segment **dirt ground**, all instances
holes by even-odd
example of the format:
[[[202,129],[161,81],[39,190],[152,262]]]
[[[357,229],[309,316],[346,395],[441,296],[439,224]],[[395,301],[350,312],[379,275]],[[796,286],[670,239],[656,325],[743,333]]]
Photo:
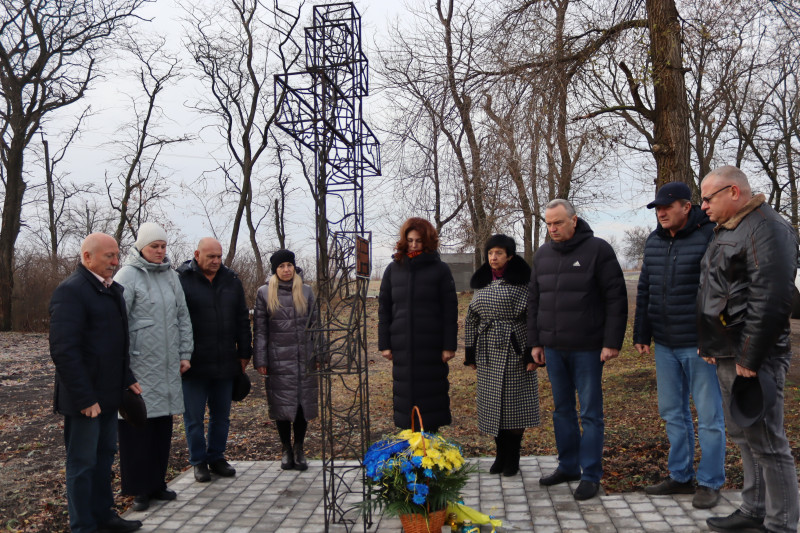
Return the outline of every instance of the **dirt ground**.
[[[46,334],[0,333],[0,530],[54,532],[67,530],[62,416],[52,413],[53,370]],[[607,365],[604,373],[606,437],[604,488],[609,492],[641,490],[644,485],[657,481],[663,475],[668,447],[655,402],[655,373],[651,359],[634,354],[628,342],[621,356]],[[268,418],[262,381],[251,367],[248,371],[255,388],[246,400],[234,406],[227,455],[230,460],[279,460],[280,448],[277,432]],[[465,455],[470,457],[493,454],[492,438],[478,433],[475,410],[475,373],[463,365],[462,346],[450,368],[452,425],[442,430],[445,435],[462,443]],[[372,298],[368,303],[368,336],[371,432],[374,439],[394,430],[391,414],[391,365],[377,353],[377,302]],[[552,405],[549,383],[544,370],[539,370],[542,426],[528,431],[523,442],[523,455],[555,454],[551,417]],[[795,406],[799,405],[800,364],[794,363],[787,389],[787,425],[795,454],[800,450],[800,414]],[[188,456],[180,416],[175,419],[169,479],[188,468]],[[727,459],[728,487],[740,486],[741,466],[736,450],[729,446]],[[320,458],[320,431],[318,419],[310,423],[306,449],[311,458]],[[119,511],[124,511],[131,503],[131,497],[118,496],[116,500]],[[792,323],[796,346],[800,346],[800,320]],[[463,295],[459,301],[462,319],[471,295]],[[114,490],[119,492],[118,471],[114,466]]]

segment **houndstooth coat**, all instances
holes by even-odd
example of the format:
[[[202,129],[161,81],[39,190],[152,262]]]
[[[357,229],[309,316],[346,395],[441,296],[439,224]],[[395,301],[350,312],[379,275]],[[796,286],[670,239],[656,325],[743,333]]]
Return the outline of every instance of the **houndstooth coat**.
[[[516,254],[508,263],[503,278],[492,281],[491,268],[486,263],[476,271],[471,282],[472,287],[477,289],[468,310],[465,326],[466,364],[477,364],[477,405],[479,430],[483,433],[498,436],[499,430],[520,429],[539,425],[538,377],[536,371],[525,371],[524,349],[526,345],[528,282],[531,268]]]

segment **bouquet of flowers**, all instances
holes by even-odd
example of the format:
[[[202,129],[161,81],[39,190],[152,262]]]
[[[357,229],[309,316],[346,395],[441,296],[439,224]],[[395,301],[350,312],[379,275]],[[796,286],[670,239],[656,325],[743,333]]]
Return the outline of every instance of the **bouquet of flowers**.
[[[370,509],[376,508],[388,516],[399,516],[417,514],[427,517],[431,513],[445,510],[448,503],[460,501],[460,494],[474,468],[466,464],[458,445],[442,436],[412,429],[399,432],[371,445],[364,458],[367,480],[373,497],[363,503]]]

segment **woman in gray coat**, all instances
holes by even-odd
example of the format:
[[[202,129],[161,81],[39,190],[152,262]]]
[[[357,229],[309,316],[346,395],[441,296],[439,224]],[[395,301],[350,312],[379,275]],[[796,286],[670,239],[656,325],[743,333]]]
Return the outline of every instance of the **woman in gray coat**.
[[[288,250],[279,250],[270,257],[272,275],[266,284],[258,289],[254,311],[254,366],[265,378],[270,418],[275,420],[282,445],[281,469],[308,469],[303,447],[308,421],[318,416],[318,389],[317,378],[313,373],[313,348],[308,328],[315,320],[314,296],[310,287],[303,284],[300,269],[296,268],[294,253]],[[290,439],[294,433],[294,446]]]
[[[471,280],[471,287],[476,290],[468,310],[465,326],[465,364],[477,370],[477,402],[479,431],[494,436],[497,447],[496,459],[490,470],[491,474],[501,473],[505,476],[512,476],[518,473],[521,443],[525,427],[539,426],[539,409],[537,367],[526,348],[528,283],[532,271],[525,261],[515,254],[515,240],[504,235],[493,235],[485,245],[487,261],[475,272]]]
[[[122,493],[135,496],[132,510],[143,511],[148,508],[151,499],[171,500],[176,497],[175,492],[167,489],[165,478],[169,457],[173,425],[172,415],[184,413],[181,374],[189,369],[193,345],[192,327],[183,291],[177,275],[166,256],[167,236],[161,227],[153,223],[143,223],[139,229],[137,239],[123,266],[113,278],[125,288],[123,294],[127,308],[130,337],[130,368],[141,386],[148,417],[145,427],[135,427],[124,420],[119,421],[119,440]]]

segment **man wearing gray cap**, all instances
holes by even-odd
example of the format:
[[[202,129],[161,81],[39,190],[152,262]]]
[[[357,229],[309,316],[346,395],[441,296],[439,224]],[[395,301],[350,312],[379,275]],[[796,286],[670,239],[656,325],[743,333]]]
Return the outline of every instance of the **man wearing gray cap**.
[[[713,233],[713,224],[699,206],[692,206],[690,188],[682,182],[672,182],[661,187],[647,209],[656,209],[658,225],[647,239],[638,286],[633,338],[635,347],[640,354],[650,354],[651,340],[655,340],[655,355],[659,413],[665,423],[670,446],[668,461],[669,476],[659,483],[645,488],[645,493],[657,495],[694,493],[693,506],[697,508],[711,508],[719,502],[719,490],[725,481],[725,430],[721,394],[715,367],[707,364],[697,354],[697,335],[695,308],[700,275],[700,264]],[[702,454],[696,472],[694,468],[695,432],[689,400],[691,394],[698,414],[698,438]]]
[[[737,167],[725,166],[710,172],[701,183],[702,208],[716,224],[715,236],[703,258],[697,304],[698,341],[699,354],[709,363],[715,363],[722,392],[728,433],[741,452],[743,471],[742,504],[732,515],[707,518],[708,527],[714,531],[751,531],[796,532],[800,515],[797,472],[784,426],[784,384],[791,357],[790,334],[790,318],[793,285],[798,255],[796,230],[766,202],[763,194],[753,195],[747,176]],[[760,418],[743,426],[741,418],[731,416],[730,396],[736,377],[768,379],[775,388],[775,401]]]

